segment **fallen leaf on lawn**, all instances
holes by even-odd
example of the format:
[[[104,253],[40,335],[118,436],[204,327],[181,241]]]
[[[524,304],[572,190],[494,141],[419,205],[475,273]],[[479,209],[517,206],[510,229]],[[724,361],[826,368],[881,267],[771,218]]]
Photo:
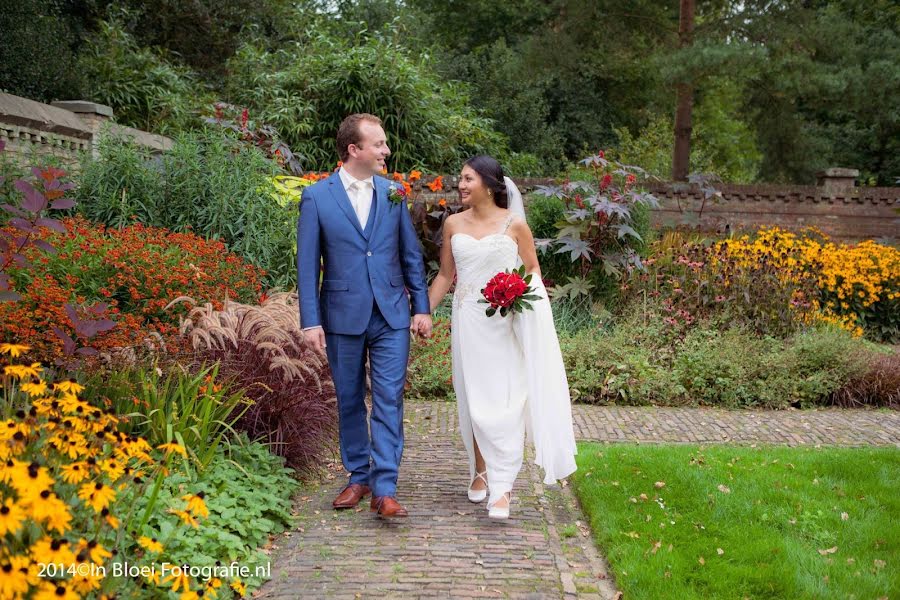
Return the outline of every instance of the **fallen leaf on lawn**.
[[[717,489],[721,492],[725,494],[728,494],[732,491],[728,487],[722,484],[721,484],[717,486]]]
[[[626,535],[631,538],[636,539],[640,538],[640,534],[634,531],[632,531],[625,534]]]
[[[853,558],[848,558],[847,560],[847,564],[850,565],[854,564],[855,563],[855,559]]]
[[[700,557],[699,557],[698,561],[700,565],[705,565],[705,560],[702,556]]]
[[[832,554],[838,551],[837,545],[832,547],[827,549],[819,549],[818,551],[820,555],[824,556],[828,554]]]
[[[878,559],[874,559],[873,563],[876,568],[884,568],[886,565],[886,561]]]
[[[847,521],[849,518],[849,514],[846,512],[842,512],[841,515],[841,520],[843,521]]]
[[[639,501],[634,497],[630,497],[629,501],[633,503],[637,503]]]
[[[660,489],[666,486],[665,482],[661,481],[656,481],[658,482],[655,482],[654,486],[656,489]]]
[[[647,501],[648,500],[648,496],[646,494],[642,493],[641,495],[640,493],[639,499],[643,501]]]
[[[724,550],[721,548],[717,548],[717,554],[721,556],[722,555],[724,554]]]
[[[651,548],[644,552],[646,556],[647,552],[651,554],[655,555],[657,551],[661,548],[662,544],[661,541],[656,541]]]

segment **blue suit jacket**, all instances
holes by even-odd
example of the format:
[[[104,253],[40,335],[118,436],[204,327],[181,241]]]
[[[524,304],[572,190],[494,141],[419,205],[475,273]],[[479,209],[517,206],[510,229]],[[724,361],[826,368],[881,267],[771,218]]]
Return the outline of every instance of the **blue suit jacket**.
[[[373,200],[374,221],[367,233],[360,224],[338,174],[334,173],[329,177],[303,190],[298,225],[298,286],[301,326],[305,328],[321,325],[327,333],[357,335],[364,332],[369,323],[374,300],[388,324],[395,329],[409,328],[411,314],[430,314],[422,252],[406,203],[395,204],[388,199],[390,184],[385,178],[374,177],[375,196]],[[320,288],[320,260],[324,270]]]

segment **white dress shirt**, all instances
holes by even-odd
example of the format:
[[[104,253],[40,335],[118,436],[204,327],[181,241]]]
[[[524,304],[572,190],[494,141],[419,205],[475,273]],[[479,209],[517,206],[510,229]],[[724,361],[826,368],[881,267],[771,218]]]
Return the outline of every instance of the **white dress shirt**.
[[[363,180],[356,179],[342,166],[339,171],[339,176],[359,221],[361,228],[365,229],[371,209],[374,187],[373,176]]]

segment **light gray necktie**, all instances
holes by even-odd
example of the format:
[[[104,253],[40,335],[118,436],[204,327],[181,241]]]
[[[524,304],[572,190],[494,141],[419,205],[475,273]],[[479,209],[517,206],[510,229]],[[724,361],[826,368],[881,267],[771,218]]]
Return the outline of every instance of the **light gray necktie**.
[[[367,223],[370,205],[365,201],[364,194],[368,191],[368,186],[362,181],[355,181],[349,186],[350,198],[361,227],[365,228]]]

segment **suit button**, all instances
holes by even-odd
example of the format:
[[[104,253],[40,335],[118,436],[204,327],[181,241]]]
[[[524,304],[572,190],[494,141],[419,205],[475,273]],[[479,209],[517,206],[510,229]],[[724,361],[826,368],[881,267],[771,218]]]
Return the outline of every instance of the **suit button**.
[[[370,251],[368,251],[367,254],[367,256],[372,256],[372,252]]]

